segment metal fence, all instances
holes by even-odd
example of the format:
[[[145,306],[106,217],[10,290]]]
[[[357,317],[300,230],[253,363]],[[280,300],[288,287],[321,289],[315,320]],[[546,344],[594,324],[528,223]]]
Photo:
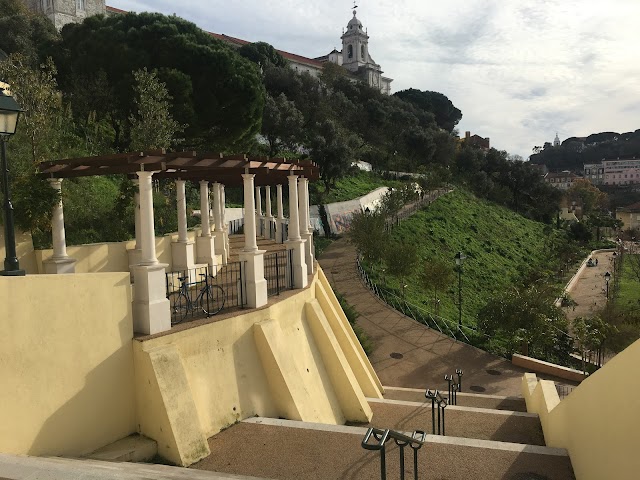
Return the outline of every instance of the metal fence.
[[[556,383],[555,384],[556,390],[560,399],[561,400],[567,397],[576,387],[574,386],[564,384]]]
[[[434,314],[424,307],[409,302],[391,290],[374,282],[369,276],[362,265],[361,258],[357,256],[357,266],[360,277],[366,286],[379,298],[388,305],[403,314],[414,319],[414,320],[457,340],[477,346],[484,345],[489,336],[471,327],[464,325],[459,325],[456,321]]]
[[[293,289],[292,277],[287,273],[290,271],[289,262],[289,251],[281,250],[264,255],[264,272],[267,283],[267,290],[268,296],[272,296],[279,295],[283,290]]]
[[[228,222],[229,228],[229,235],[231,235],[243,233],[244,223],[244,218],[233,220],[232,220]]]
[[[244,307],[246,303],[246,279],[244,275],[245,262],[233,262],[226,265],[213,267],[208,266],[166,273],[166,295],[170,302],[171,320],[172,326],[185,320],[209,317],[231,307]]]

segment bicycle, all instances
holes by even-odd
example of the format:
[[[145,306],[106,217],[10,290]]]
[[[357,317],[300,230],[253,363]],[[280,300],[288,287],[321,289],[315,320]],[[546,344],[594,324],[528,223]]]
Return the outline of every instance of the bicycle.
[[[188,283],[188,276],[177,278],[181,283],[179,290],[171,293],[168,297],[170,302],[171,320],[172,325],[178,324],[190,313],[196,312],[200,308],[207,318],[220,312],[224,306],[225,300],[225,293],[222,287],[209,283],[209,278],[215,278],[207,273],[200,273],[199,275],[204,278],[205,285],[200,290],[194,300],[190,299],[195,291],[188,288],[198,283]]]

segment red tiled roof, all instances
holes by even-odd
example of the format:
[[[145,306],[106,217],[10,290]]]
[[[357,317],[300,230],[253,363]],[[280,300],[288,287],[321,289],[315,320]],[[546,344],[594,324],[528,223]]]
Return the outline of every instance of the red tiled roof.
[[[277,52],[285,58],[295,62],[318,68],[323,68],[324,63],[316,60],[288,52],[276,49]],[[245,45],[251,43],[249,41],[229,36],[224,34],[220,34],[211,32],[206,32],[215,38],[226,42],[238,45]],[[125,11],[114,7],[106,6],[107,11],[114,13],[129,13]]]
[[[276,49],[277,52],[285,58],[296,62],[305,64],[316,67],[321,68],[323,67],[323,62],[312,59],[288,52]],[[223,34],[208,32],[212,36],[220,40],[239,45],[244,45],[248,44],[252,42]]]
[[[623,212],[636,212],[640,211],[640,202],[636,202],[636,203],[629,205],[625,207],[618,207],[617,210]]]
[[[128,13],[128,11],[109,6],[106,6],[106,10],[109,12],[114,13],[120,13],[125,14],[123,13]]]

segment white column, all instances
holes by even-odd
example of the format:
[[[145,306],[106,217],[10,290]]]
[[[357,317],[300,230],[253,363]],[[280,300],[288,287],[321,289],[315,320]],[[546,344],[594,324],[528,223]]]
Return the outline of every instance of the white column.
[[[308,274],[312,274],[314,269],[314,257],[313,234],[309,227],[309,207],[308,184],[308,178],[300,177],[298,184],[299,200],[298,198],[300,217],[300,225],[301,237],[305,242],[305,259]]]
[[[257,236],[262,236],[263,232],[263,228],[262,221],[263,217],[262,208],[261,187],[256,185],[255,189],[256,201],[256,232]]]
[[[265,190],[266,206],[266,210],[265,214],[266,218],[265,225],[266,223],[266,230],[265,235],[270,239],[272,238],[273,220],[271,200],[271,187],[266,185]]]
[[[307,230],[311,233],[313,233],[314,229],[311,223],[310,214],[310,204],[309,183],[309,179],[305,177],[305,196],[306,200],[307,218],[308,223]]]
[[[134,214],[135,224],[135,239],[136,243],[134,248],[137,250],[141,250],[141,235],[140,212],[140,202],[139,183],[138,179],[131,180],[136,188],[134,196],[135,208]]]
[[[294,175],[288,176],[289,186],[289,208],[290,212],[289,227],[289,238],[286,243],[287,249],[291,251],[290,257],[292,264],[287,270],[287,276],[293,273],[293,277],[292,281],[294,288],[305,288],[308,283],[308,270],[305,257],[305,247],[306,241],[301,238],[300,233],[300,222],[299,218],[297,177]]]
[[[221,186],[218,182],[214,182],[212,186],[213,207],[214,225],[215,231],[222,231],[221,206],[220,204],[221,200],[220,186]]]
[[[44,273],[51,274],[74,273],[76,260],[67,256],[62,196],[61,198],[61,187],[62,179],[50,178],[48,180],[51,187],[58,192],[59,200],[57,204],[53,207],[51,224],[52,228],[53,253],[51,258],[44,262]]]
[[[283,189],[280,183],[277,187],[277,232],[276,241],[279,243],[283,243],[286,239],[284,233],[284,229],[286,221],[284,216],[283,205]]]
[[[220,188],[221,196],[221,202],[222,214],[221,214],[223,230],[224,230],[225,243],[224,247],[225,251],[225,257],[228,262],[229,254],[229,232],[228,225],[226,219],[226,200],[225,187],[222,183]]]
[[[257,308],[267,304],[267,283],[264,277],[264,250],[258,250],[256,236],[256,224],[254,188],[254,174],[243,173],[244,201],[245,216],[244,223],[245,246],[239,257],[241,264],[241,270],[246,286],[244,293],[246,296],[246,303],[251,308]]]
[[[134,299],[133,303],[134,323],[134,331],[145,334],[154,334],[171,329],[169,303],[166,297],[166,286],[165,269],[168,265],[158,263],[156,256],[152,186],[152,176],[154,172],[136,172],[139,178],[141,243],[141,260],[139,264],[133,267],[134,275]]]
[[[178,242],[188,242],[187,231],[187,209],[185,181],[180,179],[175,181],[176,187],[177,204],[178,226]]]
[[[132,183],[136,186],[134,197],[135,240],[135,244],[133,249],[128,249],[127,251],[129,268],[131,273],[131,279],[133,282],[133,267],[141,262],[141,249],[142,241],[141,239],[142,231],[140,219],[140,202],[139,183],[139,179],[137,178],[132,180]]]
[[[178,240],[171,243],[172,261],[172,265],[171,269],[173,272],[190,270],[195,268],[195,261],[194,242],[188,240],[187,225],[187,207],[185,185],[185,181],[179,179],[175,181],[176,187],[177,206],[178,228]]]
[[[196,262],[200,264],[208,264],[211,268],[211,273],[215,275],[217,271],[216,267],[218,262],[217,261],[215,250],[215,241],[211,234],[209,211],[210,207],[209,202],[209,194],[208,181],[199,181],[200,185],[201,232],[200,236],[196,237]]]
[[[245,212],[244,227],[245,245],[243,251],[246,252],[253,252],[258,251],[256,235],[256,215],[252,214],[255,212],[255,198],[253,192],[253,183],[255,175],[253,174],[243,174],[244,200],[244,208]]]
[[[141,244],[141,259],[140,264],[145,265],[154,265],[158,263],[156,256],[155,234],[154,221],[152,181],[153,172],[137,172],[139,179],[140,205]]]
[[[306,204],[305,195],[305,177],[300,177],[298,181],[298,209],[299,223],[300,235],[302,236],[308,232],[308,224]]]
[[[209,213],[210,209],[209,202],[209,194],[208,181],[199,181],[200,185],[201,221],[201,237],[210,237],[211,235],[209,219]]]
[[[288,177],[289,185],[289,221],[288,240],[300,240],[299,216],[298,201],[297,176],[293,175]]]
[[[214,226],[215,230],[213,234],[216,252],[222,256],[222,263],[227,265],[228,259],[228,252],[226,248],[226,235],[223,229],[222,218],[222,211],[221,200],[222,196],[220,183],[214,181],[212,190],[213,202],[213,206]]]

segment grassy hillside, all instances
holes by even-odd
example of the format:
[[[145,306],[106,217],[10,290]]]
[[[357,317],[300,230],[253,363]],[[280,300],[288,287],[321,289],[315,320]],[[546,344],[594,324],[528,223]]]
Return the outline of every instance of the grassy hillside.
[[[395,180],[385,179],[374,173],[362,171],[358,171],[353,175],[347,176],[342,178],[336,182],[336,186],[328,192],[325,192],[323,184],[320,181],[310,185],[311,200],[312,204],[324,203],[324,204],[351,200],[367,194],[373,190],[383,186],[394,187],[402,186],[403,182]]]
[[[426,292],[420,281],[420,274],[424,263],[437,258],[448,262],[455,269],[454,256],[460,250],[467,256],[462,276],[463,306],[463,322],[467,325],[474,325],[477,312],[483,307],[490,296],[510,287],[513,281],[521,279],[531,268],[546,265],[548,256],[544,224],[528,220],[510,210],[476,198],[470,194],[459,189],[440,198],[429,207],[405,220],[391,232],[393,238],[405,244],[415,244],[418,248],[419,261],[411,277],[403,280],[406,286],[405,296],[411,303],[425,305],[429,310],[433,308],[433,291]],[[456,305],[458,289],[458,277],[456,272],[450,285],[440,289],[440,315],[453,320],[458,319],[458,309]],[[373,273],[380,281],[383,276],[389,286],[401,293],[401,279],[394,278],[378,269]]]

